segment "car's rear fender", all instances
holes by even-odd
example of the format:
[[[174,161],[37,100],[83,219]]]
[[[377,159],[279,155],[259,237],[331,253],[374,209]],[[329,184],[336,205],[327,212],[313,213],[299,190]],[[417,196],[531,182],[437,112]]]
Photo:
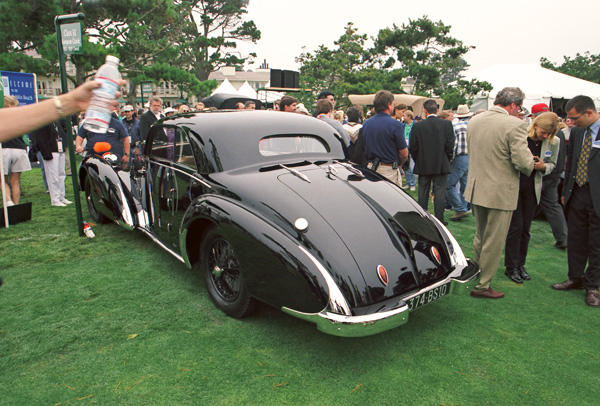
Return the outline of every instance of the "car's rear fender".
[[[287,307],[303,312],[318,312],[331,306],[331,300],[343,307],[349,312],[348,300],[343,296],[327,270],[323,267],[318,267],[297,240],[275,225],[269,223],[237,203],[218,196],[208,196],[189,208],[182,226],[181,239],[182,254],[187,264],[192,264],[193,259],[199,259],[192,254],[198,250],[201,238],[191,234],[204,231],[209,222],[220,228],[232,246],[240,263],[240,269],[244,274],[248,290],[252,296],[275,307]]]

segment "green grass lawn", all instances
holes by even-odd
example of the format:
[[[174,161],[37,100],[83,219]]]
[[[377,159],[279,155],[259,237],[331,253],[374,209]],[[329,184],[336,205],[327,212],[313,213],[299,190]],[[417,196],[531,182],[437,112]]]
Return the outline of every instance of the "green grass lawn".
[[[39,168],[23,174],[24,201],[33,201],[33,220],[0,230],[0,275],[5,281],[0,290],[0,405],[463,405],[598,405],[600,392],[600,310],[585,305],[583,291],[556,292],[548,285],[565,280],[567,253],[553,247],[554,241],[547,222],[534,221],[527,268],[533,280],[517,286],[505,277],[501,266],[492,287],[506,293],[506,298],[497,301],[451,296],[411,313],[408,324],[394,330],[366,338],[348,339],[324,335],[312,325],[264,305],[250,318],[235,321],[214,308],[205,290],[202,279],[138,232],[127,231],[114,224],[94,226],[95,239],[78,236],[74,204],[66,208],[52,207],[44,191]],[[469,257],[472,252],[474,217],[448,225]],[[72,189],[68,180],[67,198],[71,199]],[[91,220],[84,207],[84,219]]]

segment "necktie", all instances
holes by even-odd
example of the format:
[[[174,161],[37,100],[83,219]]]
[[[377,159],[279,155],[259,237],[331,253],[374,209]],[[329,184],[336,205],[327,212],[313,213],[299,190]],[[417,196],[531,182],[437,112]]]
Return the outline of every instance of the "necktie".
[[[588,163],[591,150],[591,127],[588,127],[584,140],[577,166],[576,176],[575,179],[578,185],[581,186],[585,185],[588,181]]]

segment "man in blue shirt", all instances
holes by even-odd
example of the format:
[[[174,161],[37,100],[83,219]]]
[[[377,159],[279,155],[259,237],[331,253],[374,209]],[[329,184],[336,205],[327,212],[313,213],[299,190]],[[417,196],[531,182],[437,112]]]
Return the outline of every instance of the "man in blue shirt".
[[[368,167],[374,170],[399,186],[402,186],[402,178],[400,169],[408,157],[408,150],[404,135],[404,125],[400,122],[392,118],[391,114],[394,110],[394,97],[392,93],[383,89],[377,93],[374,98],[374,106],[376,114],[365,122],[362,128],[365,146],[365,155],[368,162]]]
[[[133,148],[139,142],[141,141],[140,132],[140,124],[138,119],[134,115],[134,108],[130,105],[126,105],[123,109],[124,114],[125,112],[125,117],[122,121],[128,131],[130,138],[130,144]]]
[[[111,152],[117,156],[120,161],[122,159],[123,163],[127,163],[129,159],[130,147],[129,135],[126,127],[122,124],[114,113],[113,113],[110,120],[109,127],[105,134],[90,132],[82,125],[79,130],[76,139],[76,152],[81,153],[84,151],[82,144],[84,139],[87,139],[86,150],[89,152],[93,153],[94,144],[98,142],[108,142],[111,146]]]

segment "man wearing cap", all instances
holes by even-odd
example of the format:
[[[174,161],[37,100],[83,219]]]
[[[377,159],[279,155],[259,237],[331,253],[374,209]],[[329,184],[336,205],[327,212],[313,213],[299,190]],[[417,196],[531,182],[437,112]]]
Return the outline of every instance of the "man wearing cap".
[[[481,298],[498,299],[504,297],[504,293],[491,289],[490,284],[496,273],[505,243],[513,212],[517,208],[520,172],[530,175],[534,168],[534,159],[527,145],[527,125],[517,116],[526,95],[517,87],[507,87],[498,92],[492,109],[477,115],[470,120],[467,129],[467,140],[469,156],[469,170],[465,198],[470,201],[476,224],[476,231],[473,243],[473,258],[481,267],[481,280],[470,293],[474,297]]]
[[[409,152],[415,163],[413,172],[418,175],[418,203],[424,210],[428,209],[430,189],[434,191],[434,210],[435,216],[440,222],[447,224],[444,220],[447,180],[450,169],[450,162],[454,151],[455,137],[451,121],[443,119],[437,117],[438,105],[435,100],[429,99],[422,104],[426,117],[424,121],[414,124],[410,133]]]
[[[125,117],[122,121],[128,131],[130,137],[130,141],[131,147],[135,147],[135,146],[140,140],[140,131],[139,120],[134,117],[134,109],[132,105],[127,105],[122,108],[125,115]]]
[[[541,190],[540,205],[548,222],[551,226],[552,232],[556,241],[555,246],[560,249],[567,249],[567,226],[564,214],[563,208],[558,201],[558,186],[565,167],[566,146],[564,132],[560,128],[556,135],[560,141],[559,151],[556,166],[550,174],[543,176],[542,188]],[[549,112],[549,107],[542,102],[531,107],[532,119],[545,112]]]
[[[566,184],[563,188],[562,199],[568,214],[568,228],[573,231],[568,234],[568,279],[564,282],[551,285],[554,290],[586,289],[586,304],[593,307],[600,307],[600,296],[598,291],[600,284],[600,116],[592,99],[586,96],[576,96],[567,103],[565,108],[569,119],[573,121],[577,127],[571,130],[567,154]]]
[[[467,104],[459,105],[455,116],[460,120],[453,124],[453,128],[455,137],[455,143],[453,159],[450,165],[450,175],[448,176],[446,194],[447,192],[447,200],[455,211],[455,214],[449,219],[452,221],[459,221],[463,218],[469,215],[468,204],[463,195],[467,184],[469,160],[468,159],[467,141],[466,137],[468,120],[473,114],[469,109]],[[455,186],[460,182],[459,191]]]

